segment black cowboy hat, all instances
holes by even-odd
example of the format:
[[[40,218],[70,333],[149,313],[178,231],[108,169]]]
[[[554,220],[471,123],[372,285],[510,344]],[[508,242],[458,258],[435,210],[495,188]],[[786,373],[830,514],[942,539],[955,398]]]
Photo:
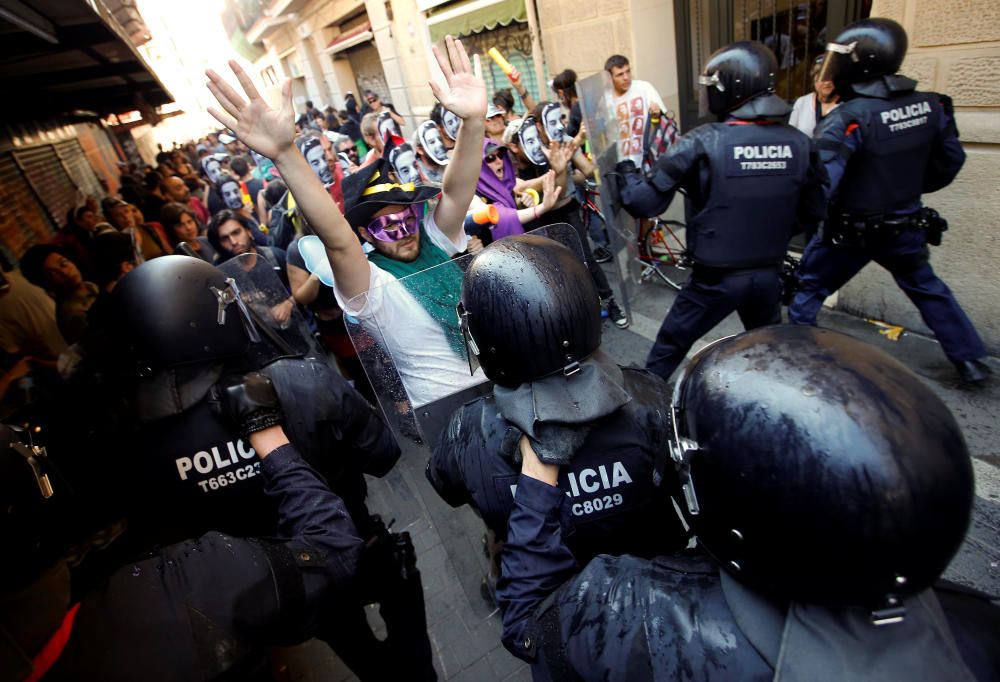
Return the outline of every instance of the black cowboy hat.
[[[422,203],[436,196],[441,192],[440,188],[412,183],[400,184],[392,167],[388,160],[392,149],[398,145],[390,135],[381,156],[375,163],[361,168],[354,173],[344,178],[342,186],[345,205],[345,217],[353,228],[367,225],[371,220],[373,215],[384,207],[394,205],[408,205]]]

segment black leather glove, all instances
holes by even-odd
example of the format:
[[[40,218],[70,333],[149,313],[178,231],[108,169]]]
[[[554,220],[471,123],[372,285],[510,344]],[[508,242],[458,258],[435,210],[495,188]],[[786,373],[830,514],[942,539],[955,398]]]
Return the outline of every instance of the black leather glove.
[[[252,434],[282,423],[284,418],[279,400],[270,378],[259,372],[253,372],[241,377],[224,378],[215,388],[217,411],[225,418],[236,424],[242,437],[246,439]]]

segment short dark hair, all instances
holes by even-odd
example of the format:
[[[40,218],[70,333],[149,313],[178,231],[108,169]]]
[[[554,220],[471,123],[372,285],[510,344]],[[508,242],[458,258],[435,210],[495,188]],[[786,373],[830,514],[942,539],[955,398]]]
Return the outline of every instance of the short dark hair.
[[[436,102],[433,107],[428,117],[437,124],[442,126],[443,106],[438,102]]]
[[[161,185],[163,178],[158,172],[150,171],[145,174],[144,179],[144,186],[146,190],[154,190]]]
[[[497,106],[504,108],[507,111],[513,111],[515,103],[515,100],[511,88],[502,88],[495,92],[492,99],[492,103]]]
[[[245,156],[240,155],[232,158],[230,162],[230,167],[240,178],[249,172],[249,163]]]
[[[241,225],[253,236],[253,224],[249,218],[238,212],[231,209],[224,209],[214,214],[208,226],[206,235],[209,242],[220,254],[231,255],[229,251],[223,248],[219,236],[219,229],[225,223],[232,220],[237,222]]]
[[[554,77],[552,85],[554,90],[566,92],[573,97],[577,97],[577,93],[576,86],[577,76],[576,72],[570,69],[566,69]]]
[[[314,106],[312,101],[311,100],[307,100],[305,103],[306,108],[308,109],[312,109],[313,107]]]
[[[102,287],[117,280],[121,274],[121,263],[130,263],[135,264],[135,255],[131,235],[116,232],[103,234],[95,238],[93,243],[92,272],[94,283]]]
[[[605,64],[604,69],[610,73],[613,68],[621,68],[629,65],[629,61],[624,55],[616,54],[608,58]]]
[[[23,277],[33,284],[47,290],[50,284],[44,268],[44,261],[52,254],[66,255],[63,251],[51,243],[31,246],[22,256],[20,260],[20,267]]]
[[[287,187],[283,181],[277,179],[270,181],[264,191],[265,202],[268,208],[274,206],[284,195],[287,191]]]

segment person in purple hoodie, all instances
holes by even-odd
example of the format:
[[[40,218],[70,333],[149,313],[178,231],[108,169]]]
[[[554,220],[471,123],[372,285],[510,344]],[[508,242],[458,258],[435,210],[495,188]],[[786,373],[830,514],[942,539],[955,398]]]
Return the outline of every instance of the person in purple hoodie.
[[[513,162],[506,147],[486,138],[483,142],[483,159],[481,172],[476,188],[476,198],[485,204],[496,206],[497,221],[488,224],[490,235],[486,235],[481,229],[477,235],[486,246],[492,241],[511,235],[524,233],[524,225],[536,220],[550,209],[559,197],[561,188],[556,186],[554,171],[549,171],[543,178],[543,194],[540,203],[520,209],[514,195],[514,187],[517,178]],[[472,207],[473,212],[482,207],[474,200]],[[476,224],[476,228],[482,228],[481,224]]]

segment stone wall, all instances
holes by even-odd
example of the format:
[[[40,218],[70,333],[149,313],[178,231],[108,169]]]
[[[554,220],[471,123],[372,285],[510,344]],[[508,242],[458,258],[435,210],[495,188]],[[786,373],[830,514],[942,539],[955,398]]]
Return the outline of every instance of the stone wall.
[[[875,0],[872,16],[886,16],[902,23],[910,37],[910,50],[901,72],[920,80],[920,89],[946,93],[953,97],[957,112],[956,119],[968,158],[962,172],[951,186],[925,197],[925,203],[939,210],[951,224],[941,247],[932,247],[932,262],[939,275],[947,282],[983,337],[991,354],[1000,355],[1000,270],[995,262],[1000,253],[1000,233],[996,224],[1000,209],[1000,80],[1000,4],[993,0],[956,0],[948,3],[931,0]],[[881,267],[870,265],[842,289],[837,306],[848,311],[929,333],[913,306]]]

